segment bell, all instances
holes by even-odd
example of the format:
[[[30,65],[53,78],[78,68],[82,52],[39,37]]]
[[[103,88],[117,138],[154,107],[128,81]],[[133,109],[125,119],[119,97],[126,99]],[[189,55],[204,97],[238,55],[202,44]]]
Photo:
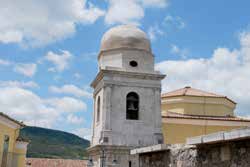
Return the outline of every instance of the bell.
[[[133,102],[132,102],[128,104],[130,105],[129,106],[128,109],[131,110],[136,110],[135,106]]]

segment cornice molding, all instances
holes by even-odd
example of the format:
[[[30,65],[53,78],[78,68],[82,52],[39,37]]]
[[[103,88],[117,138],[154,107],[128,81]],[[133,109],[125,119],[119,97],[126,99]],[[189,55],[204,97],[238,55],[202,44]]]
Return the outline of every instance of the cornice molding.
[[[97,75],[96,77],[91,84],[91,87],[95,88],[99,81],[103,79],[105,75],[106,76],[112,76],[110,75],[119,76],[130,78],[144,79],[155,80],[161,80],[165,78],[166,76],[166,75],[155,73],[143,73],[133,72],[123,71],[113,70],[101,69]]]
[[[128,51],[137,51],[146,53],[152,56],[153,58],[154,56],[155,55],[151,52],[147,51],[143,49],[134,48],[124,47],[119,47],[121,48],[117,48],[106,50],[101,50],[98,54],[98,60],[99,60],[101,56],[106,56],[102,54],[115,52],[119,51],[121,52]]]
[[[209,126],[240,126],[238,127],[250,126],[250,121],[232,120],[225,120],[207,119],[189,118],[185,118],[167,117],[163,117],[162,119],[162,123],[165,124],[182,124],[187,125],[185,124],[192,125]]]

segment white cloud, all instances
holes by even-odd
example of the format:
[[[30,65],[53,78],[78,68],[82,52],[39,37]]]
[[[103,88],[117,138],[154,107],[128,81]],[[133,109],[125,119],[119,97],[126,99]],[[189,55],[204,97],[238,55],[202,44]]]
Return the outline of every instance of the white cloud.
[[[36,73],[37,69],[37,65],[33,63],[17,63],[14,68],[14,71],[18,73],[22,74],[28,77],[31,77]]]
[[[86,111],[87,109],[87,105],[83,102],[80,100],[74,98],[68,97],[65,97],[61,98],[52,98],[45,100],[45,103],[55,108],[57,111],[64,112],[72,113],[73,112]]]
[[[77,97],[84,97],[91,98],[92,96],[92,94],[85,90],[78,87],[74,85],[64,85],[61,87],[51,86],[50,85],[49,90],[54,93],[65,94],[69,94],[73,95]]]
[[[151,40],[152,41],[157,40],[155,39],[159,36],[161,36],[165,34],[163,30],[160,29],[158,25],[153,25],[155,26],[150,26],[148,32],[149,37]]]
[[[168,26],[169,25],[173,26],[179,29],[182,29],[186,27],[186,24],[182,18],[178,16],[174,17],[176,16],[167,15],[165,18],[163,23]]]
[[[138,21],[144,17],[144,12],[145,8],[154,8],[152,7],[162,8],[167,6],[167,0],[121,0],[108,0],[109,6],[108,10],[105,17],[105,22],[108,24],[120,23],[124,24],[129,23],[138,23]]]
[[[57,117],[59,113],[53,108],[46,106],[41,98],[32,92],[21,88],[13,87],[7,87],[3,88],[0,88],[1,93],[0,96],[0,110],[9,115],[21,121],[21,120],[28,124],[29,125],[34,125],[46,127],[50,127],[53,123]]]
[[[57,71],[59,72],[63,71],[68,68],[69,68],[69,62],[73,57],[73,55],[68,51],[63,50],[62,49],[61,54],[58,54],[51,51],[49,51],[45,57],[46,60],[54,64],[55,66],[56,67],[50,68],[48,70],[53,72]]]
[[[187,56],[189,52],[187,49],[178,47],[178,46],[173,44],[172,46],[171,44],[171,50],[170,50],[172,54],[178,55],[179,56],[184,59],[188,57]]]
[[[71,124],[79,125],[83,123],[84,121],[83,117],[79,117],[75,115],[71,114],[70,113],[67,117],[67,120],[66,121]]]
[[[36,82],[32,81],[25,82],[21,81],[0,81],[0,87],[13,87],[28,88],[39,88],[39,86]]]
[[[7,66],[11,64],[11,62],[7,60],[0,59],[0,65]]]
[[[163,82],[163,91],[169,91],[189,85],[194,87],[213,92],[226,95],[234,100],[238,103],[237,113],[245,116],[250,115],[250,105],[249,101],[250,97],[250,54],[250,32],[243,32],[240,36],[241,47],[238,49],[231,50],[227,48],[219,48],[215,49],[213,54],[210,58],[202,59],[177,60],[175,61],[164,61],[156,64],[156,69],[164,73],[168,76]]]
[[[24,44],[30,46],[34,46],[47,44],[67,37],[72,35],[76,30],[76,24],[89,24],[94,23],[97,19],[105,14],[105,12],[87,1],[88,0],[51,0],[36,1],[30,0],[23,1],[15,0],[2,0],[0,8],[0,33],[0,43],[19,43]]]
[[[92,134],[92,130],[89,128],[78,128],[80,129],[75,129],[77,130],[73,131],[74,134],[85,139],[90,140],[91,140]]]
[[[6,31],[5,33],[0,33],[0,42],[5,43],[21,42],[23,37],[21,32],[20,32],[13,30],[8,30],[10,31]]]
[[[31,91],[22,88],[14,87],[0,87],[1,94],[0,95],[0,110],[14,118],[21,121],[28,125],[39,126],[50,128],[60,122],[62,117],[67,121],[67,119],[63,115],[65,114],[79,112],[86,110],[86,104],[79,100],[67,97],[60,98],[56,98],[44,99],[40,97]]]
[[[158,37],[165,36],[168,34],[168,30],[169,32],[172,28],[181,30],[182,29],[186,27],[186,25],[182,18],[178,16],[174,17],[170,15],[167,15],[162,22],[163,23],[157,24],[155,24],[149,27],[147,32],[151,41],[153,41],[157,39]]]
[[[78,73],[74,73],[74,78],[77,79],[81,79],[81,75]]]
[[[106,15],[105,20],[106,23],[108,24],[121,23],[123,24],[136,22],[140,19],[144,17],[144,11],[142,7],[143,6],[141,6],[133,0],[125,0],[127,1],[121,0],[109,0],[109,8]]]
[[[166,0],[139,0],[139,2],[141,2],[143,6],[148,7],[165,7],[169,4],[167,2],[169,1]]]

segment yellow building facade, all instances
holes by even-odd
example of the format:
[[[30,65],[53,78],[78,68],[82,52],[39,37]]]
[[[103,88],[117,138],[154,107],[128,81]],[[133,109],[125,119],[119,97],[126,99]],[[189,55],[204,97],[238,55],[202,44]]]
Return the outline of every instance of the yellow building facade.
[[[235,102],[225,96],[218,95],[189,87],[185,87],[168,93],[162,94],[161,102],[162,112],[162,126],[164,138],[164,142],[167,144],[185,143],[187,138],[197,136],[204,135],[221,131],[226,131],[238,128],[250,126],[250,120],[239,118],[234,115],[234,110],[236,106]]]
[[[0,167],[25,167],[26,153],[27,149],[28,141],[20,138],[19,136],[19,132],[21,128],[25,126],[25,125],[20,122],[19,122],[0,112]]]

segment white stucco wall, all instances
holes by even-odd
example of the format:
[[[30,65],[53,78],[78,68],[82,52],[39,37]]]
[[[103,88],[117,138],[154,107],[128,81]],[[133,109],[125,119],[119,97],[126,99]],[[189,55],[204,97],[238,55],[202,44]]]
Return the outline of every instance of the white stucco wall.
[[[118,50],[113,50],[101,53],[100,53],[99,57],[99,61],[98,61],[100,69],[107,69],[108,67],[112,67],[121,68],[117,70],[119,70],[137,72],[142,72],[153,73],[154,71],[154,58],[152,54],[148,52],[134,49],[129,50],[127,49],[120,49]],[[131,67],[129,63],[131,61],[135,61],[139,64],[138,65],[137,67]]]

